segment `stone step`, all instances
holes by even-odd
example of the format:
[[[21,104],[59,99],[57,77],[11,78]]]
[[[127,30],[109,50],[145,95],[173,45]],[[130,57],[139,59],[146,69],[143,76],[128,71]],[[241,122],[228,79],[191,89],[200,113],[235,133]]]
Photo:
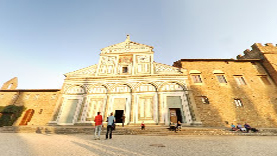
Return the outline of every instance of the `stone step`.
[[[180,132],[178,130],[176,134],[174,131],[170,131],[167,127],[162,126],[156,127],[149,127],[144,130],[142,130],[138,127],[117,127],[115,131],[113,131],[113,134],[118,135],[153,135],[157,136],[172,135],[233,135],[250,136],[255,135],[253,136],[266,135],[270,135],[274,136],[277,135],[277,129],[261,129],[260,132],[256,133],[245,133],[229,131],[228,129],[220,128],[207,128],[203,127],[199,128],[189,127],[183,127]],[[8,126],[6,127],[1,127],[0,130],[1,133],[35,133],[58,134],[77,134],[75,133],[93,134],[94,132],[94,128],[92,127],[84,127],[80,126],[78,127],[70,126],[72,127],[66,126],[43,126],[39,127],[33,126]],[[103,128],[101,134],[105,134],[106,132],[106,128]]]

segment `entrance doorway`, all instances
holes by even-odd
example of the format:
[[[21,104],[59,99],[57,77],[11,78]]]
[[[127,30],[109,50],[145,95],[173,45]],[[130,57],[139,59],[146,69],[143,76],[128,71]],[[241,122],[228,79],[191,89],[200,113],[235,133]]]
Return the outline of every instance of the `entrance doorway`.
[[[124,110],[115,110],[115,115],[116,123],[122,123],[122,117],[124,113]]]
[[[170,112],[170,122],[177,123],[179,120],[182,124],[182,118],[180,108],[169,108]]]

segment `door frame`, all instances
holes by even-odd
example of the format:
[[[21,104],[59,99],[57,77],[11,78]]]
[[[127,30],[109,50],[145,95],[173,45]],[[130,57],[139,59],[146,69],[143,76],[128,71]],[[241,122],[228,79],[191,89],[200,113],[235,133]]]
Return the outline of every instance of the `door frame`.
[[[128,124],[130,123],[131,107],[131,94],[129,93],[125,94],[117,95],[112,94],[114,95],[110,95],[109,101],[109,105],[107,111],[108,109],[107,114],[108,117],[112,111],[115,115],[114,104],[114,99],[117,98],[126,98],[125,111],[124,109],[125,115],[125,123]]]
[[[192,123],[192,119],[190,110],[189,109],[188,100],[186,96],[187,91],[183,91],[179,92],[161,92],[159,93],[161,97],[160,107],[161,109],[161,121],[165,121],[164,122],[165,125],[169,125],[170,122],[169,117],[169,111],[167,101],[167,96],[180,96],[181,98],[181,111],[182,119],[183,123],[187,123],[188,124]]]

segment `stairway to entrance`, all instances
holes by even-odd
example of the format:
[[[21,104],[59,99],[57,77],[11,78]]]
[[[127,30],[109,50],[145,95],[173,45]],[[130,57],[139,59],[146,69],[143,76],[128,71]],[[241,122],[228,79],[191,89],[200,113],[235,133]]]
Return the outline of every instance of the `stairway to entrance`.
[[[226,128],[206,127],[182,127],[181,131],[173,132],[175,131],[170,131],[168,127],[162,126],[147,126],[145,130],[141,130],[139,126],[128,126],[122,127],[117,126],[113,133],[115,135],[146,135],[155,136],[178,135],[224,135],[231,136],[235,135],[252,136],[277,136],[277,129],[272,128],[268,128],[258,129],[261,131],[254,133],[252,132],[246,133],[230,131],[230,130]],[[54,134],[94,134],[94,126],[6,126],[0,128],[0,133],[33,133]],[[106,126],[102,130],[102,135],[106,133]]]

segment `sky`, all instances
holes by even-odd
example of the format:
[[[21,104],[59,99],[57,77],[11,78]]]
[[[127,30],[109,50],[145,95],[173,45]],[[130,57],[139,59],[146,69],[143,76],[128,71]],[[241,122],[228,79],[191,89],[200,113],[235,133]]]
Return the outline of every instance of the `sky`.
[[[194,0],[141,0],[137,1],[132,0],[39,0],[0,0],[0,86],[14,77],[18,77],[18,89],[61,89],[65,77],[62,75],[98,63],[100,53],[102,48],[124,41],[129,33],[131,41],[149,45],[154,47],[154,61],[170,65],[181,59],[216,58],[226,59],[235,58],[246,49],[250,49],[254,43],[270,43],[277,44],[277,1],[273,0]]]

